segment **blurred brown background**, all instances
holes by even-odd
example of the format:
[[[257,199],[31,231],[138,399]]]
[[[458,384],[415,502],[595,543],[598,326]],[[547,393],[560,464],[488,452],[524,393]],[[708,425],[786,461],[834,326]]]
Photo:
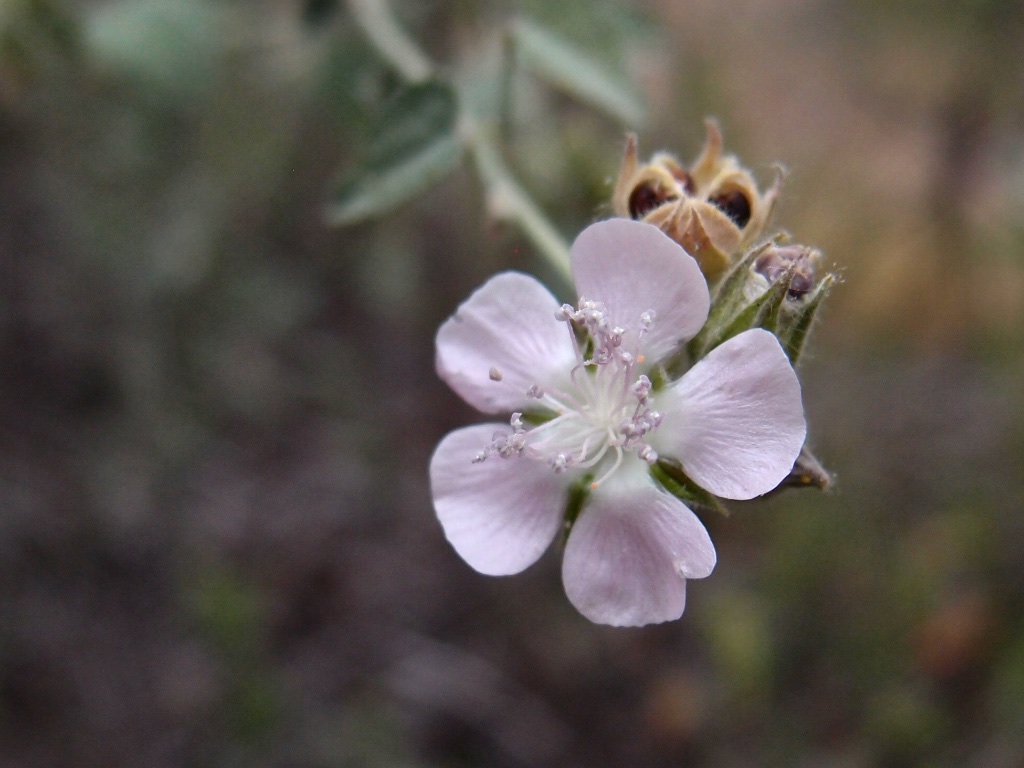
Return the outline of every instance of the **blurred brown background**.
[[[375,111],[396,80],[354,27],[345,5],[329,1],[4,0],[0,4],[0,766],[80,766],[952,766],[1013,768],[1024,761],[1024,7],[1014,0],[775,0],[609,3],[396,2],[398,16],[430,55],[456,73],[519,12],[598,50],[610,34],[651,106],[640,149],[698,153],[706,114],[719,117],[727,142],[766,184],[776,160],[789,169],[776,222],[818,248],[844,279],[827,304],[801,374],[814,449],[838,476],[838,493],[790,492],[706,521],[720,553],[715,574],[692,585],[682,621],[635,631],[589,625],[563,597],[556,552],[513,579],[475,575],[446,544],[432,513],[425,466],[445,431],[478,418],[433,375],[433,332],[470,291],[498,268],[546,272],[521,234],[487,224],[479,182],[467,168],[381,222],[331,229],[322,215],[337,174],[355,166]],[[626,127],[523,75],[508,161],[568,239],[605,210]]]

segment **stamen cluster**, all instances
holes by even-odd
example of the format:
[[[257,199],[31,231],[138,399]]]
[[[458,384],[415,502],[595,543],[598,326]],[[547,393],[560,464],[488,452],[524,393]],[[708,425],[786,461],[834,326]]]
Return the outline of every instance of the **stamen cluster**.
[[[570,386],[563,390],[534,384],[527,391],[527,397],[538,401],[537,411],[545,421],[528,431],[524,426],[522,412],[512,413],[510,433],[495,433],[490,444],[476,454],[474,461],[479,463],[494,455],[503,458],[524,454],[529,458],[545,461],[558,473],[574,468],[594,468],[607,457],[614,457],[610,467],[591,486],[596,488],[620,466],[626,452],[636,451],[638,457],[649,464],[657,462],[658,454],[645,440],[646,436],[660,425],[663,416],[653,408],[652,383],[645,374],[636,375],[636,368],[646,362],[641,350],[643,338],[654,324],[655,312],[649,309],[639,315],[636,335],[631,338],[627,348],[628,329],[612,323],[606,307],[600,302],[581,298],[577,306],[563,304],[555,313],[555,319],[566,324],[577,361],[569,373]]]

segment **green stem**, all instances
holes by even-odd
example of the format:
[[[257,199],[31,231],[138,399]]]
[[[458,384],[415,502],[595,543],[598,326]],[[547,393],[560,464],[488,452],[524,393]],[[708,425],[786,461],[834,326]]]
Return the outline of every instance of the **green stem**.
[[[399,24],[386,0],[349,0],[350,11],[369,39],[387,61],[392,64],[405,80],[412,83],[421,82],[431,77],[434,67],[416,44],[405,32]]]
[[[514,79],[517,54],[515,41],[508,27],[500,39],[502,48],[499,81],[499,105],[498,109],[499,137],[503,143],[509,141],[513,125],[512,103],[515,78]]]
[[[568,280],[571,278],[568,245],[530,196],[521,188],[505,165],[496,146],[485,137],[480,128],[463,130],[465,139],[474,157],[478,172],[488,192],[488,210],[495,219],[515,224],[530,238],[549,264]]]

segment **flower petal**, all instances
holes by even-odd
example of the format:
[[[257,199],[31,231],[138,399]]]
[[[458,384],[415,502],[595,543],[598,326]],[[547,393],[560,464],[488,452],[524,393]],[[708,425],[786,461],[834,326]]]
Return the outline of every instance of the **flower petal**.
[[[676,349],[680,343],[695,336],[707,319],[710,302],[707,284],[696,261],[684,249],[653,225],[622,218],[599,222],[588,227],[578,236],[571,249],[571,259],[574,282],[579,296],[604,303],[614,324],[629,329],[624,346],[628,347],[635,340],[640,314],[654,309],[656,321],[645,337],[642,350],[652,362],[662,359]]]
[[[663,416],[663,426],[651,436],[654,447],[662,454],[677,457],[686,473],[698,484],[715,495],[732,499],[749,499],[774,489],[790,472],[804,442],[806,431],[799,380],[775,336],[762,328],[743,332],[714,349],[673,385],[660,392],[655,400]]]
[[[555,313],[561,305],[543,285],[534,278],[515,272],[506,272],[494,276],[470,296],[440,328],[436,340],[436,366],[438,374],[465,400],[482,412],[491,413],[523,410],[532,403],[525,393],[533,384],[552,385],[567,377],[575,359],[569,333],[564,323],[555,319]]]
[[[570,534],[563,559],[563,582],[570,601],[586,617],[594,622],[619,626],[638,626],[677,619],[682,615],[685,605],[686,578],[701,578],[710,574],[716,562],[715,550],[705,528],[693,512],[675,498],[658,489],[642,469],[639,483],[619,478],[629,470],[624,467],[591,495]]]
[[[448,540],[463,559],[477,571],[490,575],[507,575],[520,572],[536,561],[551,543],[561,524],[567,497],[568,482],[565,475],[556,474],[547,464],[520,456],[505,458],[494,456],[480,463],[472,463],[476,454],[490,443],[495,432],[511,430],[505,424],[480,424],[450,432],[439,444],[430,462],[430,481],[435,510]]]

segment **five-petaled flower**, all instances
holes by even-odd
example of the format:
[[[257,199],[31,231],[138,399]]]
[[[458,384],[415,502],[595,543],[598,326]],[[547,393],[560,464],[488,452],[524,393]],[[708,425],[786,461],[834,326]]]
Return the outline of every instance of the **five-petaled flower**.
[[[571,522],[562,565],[563,585],[572,604],[591,621],[616,625],[641,625],[679,618],[684,610],[686,579],[709,576],[717,560],[714,546],[696,514],[652,478],[651,466],[661,458],[674,460],[691,480],[716,497],[750,499],[774,489],[790,471],[806,438],[799,381],[774,335],[761,329],[748,330],[719,345],[677,380],[655,390],[647,374],[700,330],[710,311],[708,287],[695,260],[654,226],[620,218],[590,225],[575,241],[570,255],[574,282],[580,298],[576,306],[562,305],[536,279],[514,271],[498,274],[477,290],[437,332],[437,373],[467,402],[485,413],[511,413],[510,422],[482,424],[455,430],[440,442],[430,462],[433,503],[447,539],[470,566],[486,575],[516,574],[538,560],[566,522]]]

